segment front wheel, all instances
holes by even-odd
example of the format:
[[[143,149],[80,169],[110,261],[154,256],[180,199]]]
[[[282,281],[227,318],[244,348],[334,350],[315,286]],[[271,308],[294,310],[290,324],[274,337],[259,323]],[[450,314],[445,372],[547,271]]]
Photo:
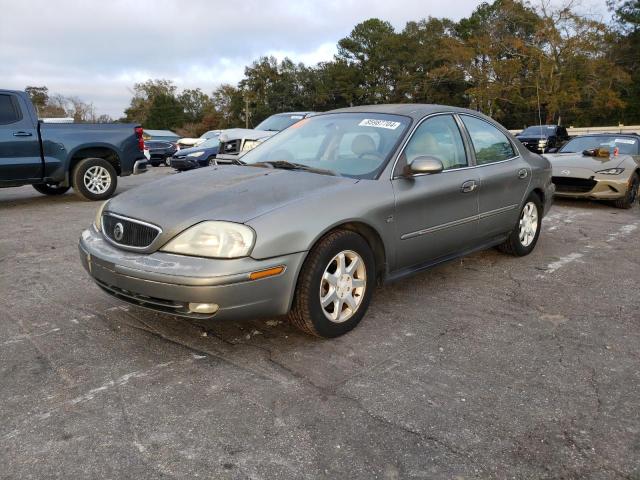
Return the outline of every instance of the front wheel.
[[[511,254],[515,256],[525,256],[532,252],[538,240],[541,228],[542,214],[543,211],[540,199],[537,194],[531,193],[525,202],[520,212],[518,223],[507,239],[499,248],[503,252]]]
[[[207,159],[208,161],[208,166],[216,166],[217,164],[216,158],[215,156],[211,156]]]
[[[164,162],[165,166],[170,167],[171,165],[171,157],[165,157],[165,158]]]
[[[637,199],[640,186],[640,178],[636,172],[630,177],[629,187],[624,197],[616,200],[614,202],[615,207],[623,209],[627,209],[631,208]]]
[[[303,331],[312,335],[327,338],[337,337],[350,331],[361,321],[369,305],[375,285],[375,262],[373,253],[367,242],[358,234],[345,230],[337,230],[328,234],[316,244],[305,261],[299,277],[290,318],[291,323]]]
[[[47,195],[54,196],[61,195],[67,192],[71,187],[69,186],[61,186],[53,184],[33,184],[33,188],[40,193]]]
[[[75,167],[72,175],[74,192],[84,199],[94,201],[105,200],[111,197],[115,190],[117,185],[117,174],[114,167],[106,160],[99,158],[89,158],[81,160]]]

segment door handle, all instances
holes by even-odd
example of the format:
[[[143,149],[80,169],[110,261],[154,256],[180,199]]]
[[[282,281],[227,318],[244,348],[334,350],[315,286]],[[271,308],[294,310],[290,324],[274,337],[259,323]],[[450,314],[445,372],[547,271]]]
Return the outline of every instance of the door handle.
[[[33,135],[31,132],[19,131],[13,133],[13,136],[18,137],[29,137]]]
[[[475,190],[477,186],[477,184],[474,180],[470,180],[464,182],[461,187],[461,192],[463,193],[467,193],[471,192]]]
[[[528,170],[523,168],[518,171],[518,177],[519,179],[523,179],[527,177],[528,175]]]

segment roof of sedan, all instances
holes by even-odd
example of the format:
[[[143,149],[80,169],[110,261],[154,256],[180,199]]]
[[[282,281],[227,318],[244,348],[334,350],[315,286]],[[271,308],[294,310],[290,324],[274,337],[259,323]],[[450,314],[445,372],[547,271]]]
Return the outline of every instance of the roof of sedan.
[[[409,103],[405,104],[390,104],[368,105],[344,108],[332,110],[325,113],[340,113],[353,112],[372,113],[395,114],[409,116],[415,119],[421,118],[428,114],[442,112],[449,112],[472,113],[483,116],[480,112],[476,112],[468,109],[443,105],[433,104],[414,104]]]

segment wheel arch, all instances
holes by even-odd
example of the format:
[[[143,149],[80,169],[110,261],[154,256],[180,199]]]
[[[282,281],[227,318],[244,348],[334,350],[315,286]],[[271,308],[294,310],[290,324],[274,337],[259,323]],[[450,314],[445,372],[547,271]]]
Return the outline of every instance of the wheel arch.
[[[91,146],[84,146],[77,149],[72,152],[69,157],[69,166],[68,170],[70,174],[79,162],[87,158],[100,158],[109,162],[114,168],[118,176],[122,174],[120,157],[117,151],[110,147],[101,145],[93,145]]]

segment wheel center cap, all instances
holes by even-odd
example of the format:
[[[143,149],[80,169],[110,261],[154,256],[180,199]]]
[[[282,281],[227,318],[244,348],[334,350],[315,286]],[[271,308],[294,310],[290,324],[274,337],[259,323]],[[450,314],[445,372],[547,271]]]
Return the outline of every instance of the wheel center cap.
[[[336,293],[339,298],[342,299],[348,295],[349,295],[352,289],[352,278],[350,275],[344,274],[338,280],[336,288]]]

